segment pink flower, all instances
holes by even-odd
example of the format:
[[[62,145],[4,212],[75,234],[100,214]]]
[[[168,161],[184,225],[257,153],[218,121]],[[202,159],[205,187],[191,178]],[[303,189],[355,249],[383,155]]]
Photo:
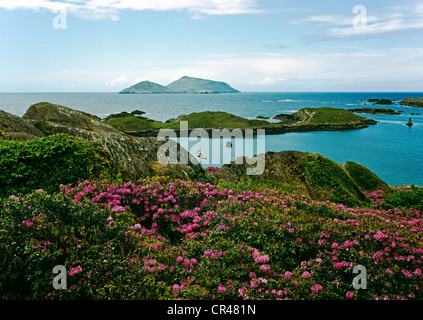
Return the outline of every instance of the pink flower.
[[[184,260],[180,255],[178,258],[177,256],[176,262],[179,263],[183,262]]]
[[[293,234],[294,230],[293,228],[289,228],[288,230],[291,234],[292,232]]]
[[[385,272],[387,273],[385,274],[391,274],[394,272],[389,268],[388,269],[387,268]]]
[[[346,294],[346,298],[348,299],[352,299],[354,295],[354,293],[350,291],[349,290]]]
[[[412,277],[412,275],[408,270],[404,269],[402,269],[402,273],[403,273],[405,277],[410,278]]]
[[[287,279],[291,278],[292,277],[292,273],[288,271],[286,271],[284,275],[284,278]]]
[[[311,274],[307,271],[306,271],[302,273],[302,278],[310,278],[311,276]]]
[[[27,228],[31,228],[29,227],[33,226],[33,222],[32,222],[28,220],[24,220],[23,222],[22,220],[22,224],[24,224]]]
[[[71,267],[71,270],[69,271],[68,272],[69,275],[72,276],[80,272],[82,272],[82,267],[80,266],[78,266],[74,268]]]
[[[312,286],[311,289],[312,290],[312,294],[316,294],[320,291],[323,291],[323,287],[319,284],[316,284]]]
[[[177,284],[174,284],[172,287],[173,291],[178,292],[180,288],[181,287]]]
[[[226,292],[226,288],[222,285],[219,285],[218,288],[218,292],[222,294]]]
[[[267,264],[263,264],[265,265],[261,265],[260,268],[261,271],[266,272],[270,271],[270,266]]]

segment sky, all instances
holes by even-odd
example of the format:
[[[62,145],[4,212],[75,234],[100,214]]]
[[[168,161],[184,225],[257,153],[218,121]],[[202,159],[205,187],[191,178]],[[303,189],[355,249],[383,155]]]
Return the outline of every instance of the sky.
[[[0,0],[0,92],[117,92],[140,81],[147,80],[166,85],[184,75],[226,82],[242,92],[423,92],[423,2],[414,0],[393,1],[389,0],[298,0],[294,1],[274,0],[54,0]]]

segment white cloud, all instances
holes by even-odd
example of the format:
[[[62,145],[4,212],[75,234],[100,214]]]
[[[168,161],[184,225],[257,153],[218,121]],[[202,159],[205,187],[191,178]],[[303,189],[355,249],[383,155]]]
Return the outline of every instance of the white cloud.
[[[369,36],[406,31],[423,30],[423,4],[417,4],[413,6],[403,6],[387,7],[380,9],[371,8],[366,11],[365,19],[366,23],[365,28],[354,28],[354,22],[358,16],[352,12],[350,15],[315,15],[290,22],[295,25],[310,24],[314,24],[329,27],[323,33],[323,37],[317,37],[317,39],[326,38],[340,38],[362,36]]]
[[[132,10],[136,11],[151,10],[158,11],[181,10],[185,10],[190,13],[192,18],[196,18],[206,15],[224,15],[243,14],[259,12],[254,0],[233,0],[229,1],[225,0],[90,0],[86,1],[76,0],[64,0],[60,1],[44,0],[0,0],[0,8],[4,8],[9,10],[24,9],[36,10],[45,9],[55,12],[64,10],[84,18],[93,19],[107,19],[117,20],[119,16],[119,12],[123,10]]]
[[[125,85],[129,83],[130,82],[126,77],[122,76],[121,76],[111,81],[107,81],[106,83],[106,87],[120,87]]]

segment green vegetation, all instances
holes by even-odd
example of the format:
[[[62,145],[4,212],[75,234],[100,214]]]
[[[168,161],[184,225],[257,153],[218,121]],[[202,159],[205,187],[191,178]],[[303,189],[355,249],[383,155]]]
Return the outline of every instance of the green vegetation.
[[[348,161],[344,164],[344,168],[349,175],[356,183],[359,186],[360,190],[365,190],[371,192],[378,189],[391,190],[391,187],[382,180],[375,174],[370,170],[364,166],[360,164],[353,162]]]
[[[336,108],[304,108],[291,115],[278,115],[273,118],[283,120],[278,123],[255,119],[248,119],[225,112],[214,111],[198,112],[180,116],[176,119],[169,120],[165,123],[158,121],[151,120],[145,117],[140,117],[130,116],[111,119],[104,121],[108,124],[119,130],[129,133],[146,130],[158,129],[180,129],[180,121],[187,121],[190,129],[202,128],[207,129],[217,128],[238,129],[258,129],[263,128],[275,130],[273,133],[281,133],[296,127],[311,125],[318,129],[319,126],[345,126],[345,128],[352,128],[375,123],[374,121],[354,114],[350,111]]]
[[[327,199],[339,203],[343,203],[351,207],[362,205],[367,200],[360,187],[355,181],[344,169],[341,165],[319,154],[306,154],[304,167],[309,181],[313,189],[314,196],[319,198],[322,200]]]
[[[402,105],[408,106],[411,107],[419,108],[423,108],[423,97],[421,98],[412,98],[408,97],[404,99],[399,103]]]
[[[393,190],[364,166],[350,162],[341,165],[321,155],[294,151],[266,152],[266,169],[261,176],[245,176],[247,164],[231,164],[205,170],[201,166],[163,165],[151,157],[136,163],[137,158],[157,153],[156,148],[149,148],[155,139],[127,137],[113,130],[101,146],[114,145],[107,152],[100,147],[81,138],[58,134],[23,142],[0,140],[0,299],[19,300],[75,300],[79,299],[116,300],[271,300],[275,299],[322,300],[422,299],[423,260],[419,258],[423,253],[422,231],[423,189],[412,186],[409,191]],[[133,120],[133,129],[139,125],[155,127],[179,127],[179,121],[190,120],[193,127],[225,127],[261,125],[267,121],[250,120],[219,112],[185,114],[173,122],[162,123],[133,115],[106,120],[123,126]],[[121,156],[115,161],[130,166],[135,162],[138,169],[149,173],[147,177],[135,178],[136,171],[123,182],[112,170],[108,159],[117,154]],[[323,113],[329,121],[337,122],[340,115],[334,111],[309,109],[296,114],[298,122],[321,123]],[[367,267],[367,290],[354,290],[352,286],[353,268],[358,265]],[[66,289],[55,289],[53,268],[58,265],[66,267]],[[36,117],[37,127],[44,130],[53,128],[46,119]],[[73,117],[68,111],[60,120],[65,122]],[[82,119],[72,125],[87,127]],[[141,150],[137,153],[123,153],[130,149]],[[145,139],[142,144],[127,143]],[[47,118],[58,118],[52,111]],[[88,138],[93,133],[86,128]]]
[[[300,110],[293,114],[294,118],[301,120],[295,124],[298,125],[307,125],[312,124],[316,125],[327,124],[341,125],[345,124],[362,123],[365,118],[357,115],[350,111],[336,108],[324,107],[319,108],[305,108]]]
[[[147,130],[160,128],[163,123],[141,116],[134,116],[130,115],[132,116],[120,117],[113,118],[103,121],[110,125],[118,130],[125,132],[130,132],[142,130]]]
[[[213,112],[207,111],[205,112],[192,113],[188,115],[183,115],[179,116],[176,122],[167,124],[164,127],[172,129],[179,129],[181,121],[187,121],[190,129],[201,128],[215,128],[242,129],[264,127],[271,125],[268,121],[260,120],[251,120],[234,115],[229,113],[223,112]]]
[[[388,209],[394,209],[399,208],[402,210],[406,210],[412,208],[416,210],[423,211],[423,187],[412,186],[410,190],[404,191],[400,190],[396,190],[390,194],[384,199],[383,208]]]
[[[60,134],[50,136],[36,140],[24,142],[10,141],[0,140],[0,196],[6,196],[12,194],[27,193],[37,189],[43,189],[50,192],[57,191],[60,183],[66,184],[70,183],[74,183],[81,179],[89,179],[95,177],[103,176],[107,177],[111,172],[110,167],[105,154],[99,147],[80,138]]]
[[[383,210],[383,200],[373,208],[351,207],[326,201],[316,201],[303,194],[277,189],[233,189],[196,181],[162,178],[151,178],[115,185],[104,181],[85,181],[76,185],[62,186],[59,192],[52,194],[40,190],[21,197],[0,198],[0,254],[0,292],[2,299],[17,300],[74,300],[78,299],[115,300],[272,300],[276,299],[303,300],[324,300],[423,299],[423,292],[418,288],[421,284],[423,263],[418,257],[423,253],[421,235],[421,212],[413,210]],[[351,284],[354,276],[353,268],[358,265],[366,266],[368,286],[366,290],[354,290]],[[52,285],[55,276],[51,270],[58,265],[66,267],[67,289],[55,289]],[[337,175],[338,169],[330,168]]]

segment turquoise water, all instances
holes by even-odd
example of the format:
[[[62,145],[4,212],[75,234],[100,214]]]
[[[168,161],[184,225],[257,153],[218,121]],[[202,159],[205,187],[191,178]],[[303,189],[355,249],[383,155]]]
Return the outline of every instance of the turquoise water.
[[[290,133],[279,135],[269,135],[258,138],[234,141],[235,148],[226,148],[224,142],[219,147],[211,141],[202,140],[203,146],[197,146],[191,150],[194,154],[200,147],[207,158],[202,161],[204,166],[219,166],[243,154],[251,156],[261,150],[270,151],[296,150],[307,152],[319,153],[341,164],[347,161],[353,161],[363,164],[389,183],[394,185],[407,184],[423,185],[423,109],[405,107],[397,104],[387,107],[404,112],[400,115],[362,115],[379,121],[377,124],[364,129],[335,132],[322,132]],[[121,95],[114,93],[4,93],[0,95],[0,109],[21,117],[31,104],[44,101],[60,104],[103,117],[108,114],[124,111],[144,110],[150,118],[162,121],[192,112],[211,111],[226,111],[243,117],[254,118],[259,115],[272,117],[281,113],[291,113],[305,107],[320,107],[324,106],[345,109],[361,107],[363,102],[371,98],[386,98],[394,100],[401,100],[406,97],[422,97],[423,93],[252,93],[209,95]],[[219,149],[224,151],[219,162],[213,163],[212,158],[218,153]],[[415,124],[411,129],[404,125],[410,116]],[[240,150],[240,141],[246,146]],[[421,115],[411,115],[416,112]],[[207,143],[211,146],[207,150]]]

